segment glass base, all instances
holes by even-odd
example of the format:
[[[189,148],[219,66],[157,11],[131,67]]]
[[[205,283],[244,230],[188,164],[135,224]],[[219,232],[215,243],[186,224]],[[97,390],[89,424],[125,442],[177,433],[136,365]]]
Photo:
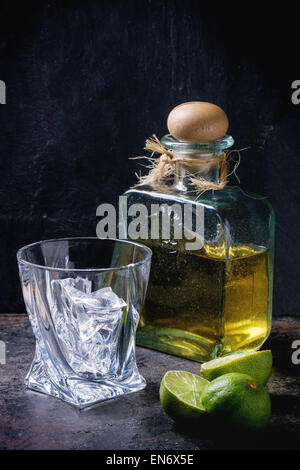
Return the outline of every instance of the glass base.
[[[169,354],[188,359],[202,363],[214,359],[219,355],[221,345],[189,332],[172,328],[159,328],[148,326],[143,327],[139,327],[137,332],[136,341],[137,345],[156,350]]]
[[[30,369],[25,379],[25,384],[28,389],[58,398],[70,404],[80,408],[91,406],[102,401],[138,391],[142,389],[146,386],[146,380],[139,374],[137,369],[131,369],[130,375],[125,375],[117,377],[112,377],[104,379],[92,381],[87,380],[75,375],[66,377],[60,381],[59,385],[54,383],[50,378],[47,372],[40,354],[37,349]]]
[[[234,335],[225,337],[222,342],[211,341],[205,338],[187,331],[171,328],[161,328],[148,326],[138,327],[136,338],[136,344],[140,346],[159,351],[169,354],[188,359],[201,363],[209,361],[218,357],[223,356],[240,351],[255,351],[259,349],[267,339],[268,334],[260,335]]]

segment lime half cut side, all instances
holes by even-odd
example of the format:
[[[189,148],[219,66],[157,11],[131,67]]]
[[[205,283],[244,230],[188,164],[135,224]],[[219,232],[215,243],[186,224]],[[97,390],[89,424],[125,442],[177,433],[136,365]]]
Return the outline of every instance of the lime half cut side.
[[[202,364],[201,368],[201,372],[207,380],[211,381],[222,375],[235,372],[250,375],[256,383],[265,385],[267,383],[272,371],[272,354],[270,350],[265,350],[256,352],[250,351],[246,351],[235,353],[209,361],[209,362]]]
[[[202,404],[201,397],[203,391],[209,382],[205,379],[195,374],[185,371],[168,371],[164,376],[161,382],[160,389],[160,399],[163,410],[172,418],[177,421],[195,421],[205,414],[205,410]]]

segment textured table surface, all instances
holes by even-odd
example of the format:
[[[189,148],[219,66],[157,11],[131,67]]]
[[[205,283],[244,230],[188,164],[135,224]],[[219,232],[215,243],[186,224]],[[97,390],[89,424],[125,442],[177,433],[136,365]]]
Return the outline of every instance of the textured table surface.
[[[272,417],[268,429],[255,438],[247,438],[220,435],[216,429],[200,428],[196,430],[186,429],[176,426],[162,411],[158,397],[159,383],[164,373],[171,369],[184,369],[197,373],[200,367],[197,363],[142,348],[137,347],[137,359],[140,370],[147,381],[147,387],[142,391],[103,403],[96,407],[81,412],[56,399],[25,390],[23,382],[34,353],[34,338],[26,315],[0,315],[0,339],[6,343],[6,365],[0,365],[0,449],[52,449],[161,450],[234,449],[246,448],[255,449],[300,449],[300,365],[294,365],[291,358],[294,351],[292,342],[300,338],[300,321],[287,318],[283,318],[274,322],[272,333],[265,346],[272,349],[274,360],[274,370],[268,386],[272,402]]]

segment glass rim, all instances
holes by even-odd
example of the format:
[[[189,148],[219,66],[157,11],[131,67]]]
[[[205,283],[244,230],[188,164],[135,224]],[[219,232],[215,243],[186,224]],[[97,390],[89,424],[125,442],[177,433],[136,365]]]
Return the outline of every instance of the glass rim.
[[[60,238],[42,240],[23,246],[16,252],[17,261],[28,266],[48,271],[69,272],[67,273],[74,272],[88,273],[92,272],[97,273],[122,270],[138,266],[145,263],[150,260],[152,256],[152,252],[150,248],[142,244],[133,241],[113,238],[83,237],[66,237]],[[137,262],[131,263],[124,265],[114,267],[102,268],[57,268],[49,266],[45,266],[22,259],[22,254],[25,250],[45,243],[67,241],[108,241],[124,243],[124,244],[137,246],[141,248],[145,253],[145,258]]]
[[[218,151],[225,150],[233,146],[234,140],[232,136],[228,134],[226,134],[220,139],[210,142],[196,143],[198,142],[187,142],[179,140],[170,134],[165,134],[161,139],[161,143],[167,148],[173,150],[182,151],[189,150],[193,151],[200,150],[205,150]]]

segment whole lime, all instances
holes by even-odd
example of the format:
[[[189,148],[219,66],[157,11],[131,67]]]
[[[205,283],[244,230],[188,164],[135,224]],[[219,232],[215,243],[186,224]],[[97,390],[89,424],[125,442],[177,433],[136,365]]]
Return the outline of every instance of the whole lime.
[[[267,425],[270,418],[271,408],[270,397],[265,387],[254,382],[252,378],[245,374],[237,373],[228,373],[215,379],[206,386],[201,397],[202,404],[208,413],[220,418],[224,423],[224,420],[235,428],[253,431],[264,429]]]

